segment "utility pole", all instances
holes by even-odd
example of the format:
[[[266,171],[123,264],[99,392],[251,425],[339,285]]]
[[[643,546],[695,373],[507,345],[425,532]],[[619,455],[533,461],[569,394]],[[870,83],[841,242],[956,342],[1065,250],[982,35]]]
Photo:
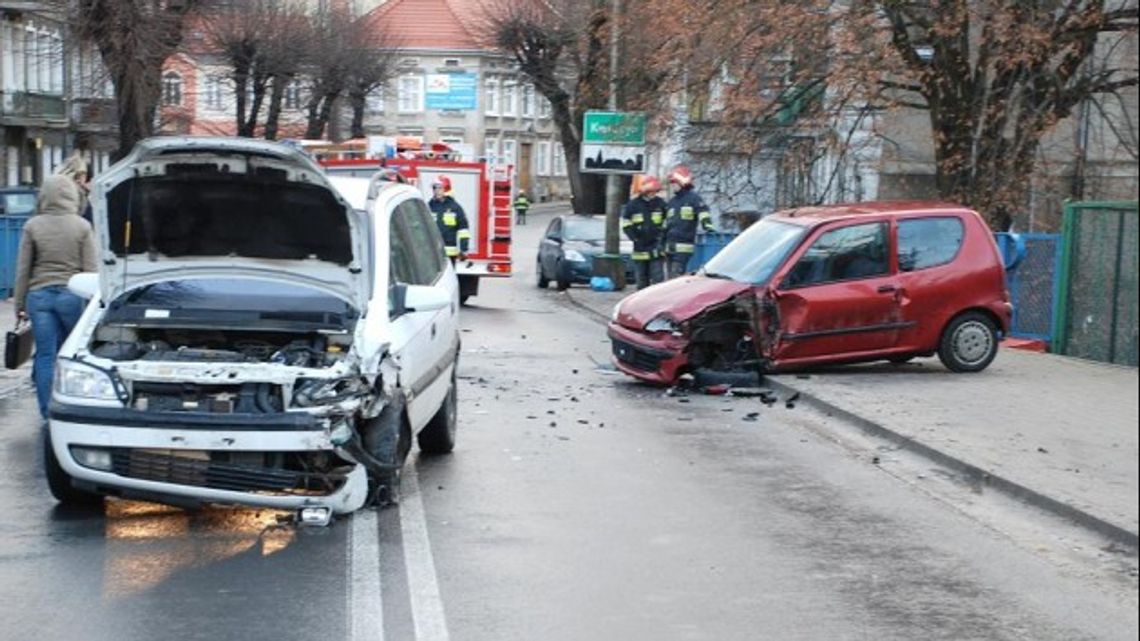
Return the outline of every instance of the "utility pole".
[[[620,256],[620,215],[622,200],[620,189],[622,183],[620,175],[609,174],[606,181],[606,220],[604,274],[612,279],[617,290],[622,290],[625,286],[625,268]],[[618,91],[619,63],[621,28],[621,0],[612,0],[611,9],[611,41],[608,109],[612,112],[618,111],[617,95]]]

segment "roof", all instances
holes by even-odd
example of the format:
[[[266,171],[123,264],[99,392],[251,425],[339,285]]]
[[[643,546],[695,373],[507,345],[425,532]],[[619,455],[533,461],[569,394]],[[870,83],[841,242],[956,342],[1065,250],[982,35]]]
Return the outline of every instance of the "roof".
[[[479,18],[489,12],[483,0],[389,0],[363,17],[369,24],[377,26],[383,25],[394,34],[397,48],[405,49],[483,50],[489,48],[482,44],[478,31]]]
[[[780,217],[808,221],[820,221],[876,215],[897,216],[921,213],[948,212],[960,212],[971,211],[968,207],[952,203],[933,201],[878,201],[872,202],[805,207],[781,211],[773,214]]]

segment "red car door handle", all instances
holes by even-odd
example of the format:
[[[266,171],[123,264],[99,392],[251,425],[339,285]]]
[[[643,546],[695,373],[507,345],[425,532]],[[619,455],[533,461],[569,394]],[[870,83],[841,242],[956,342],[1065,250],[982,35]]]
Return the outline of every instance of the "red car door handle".
[[[878,293],[893,293],[897,291],[897,286],[893,285],[882,285],[877,288]]]

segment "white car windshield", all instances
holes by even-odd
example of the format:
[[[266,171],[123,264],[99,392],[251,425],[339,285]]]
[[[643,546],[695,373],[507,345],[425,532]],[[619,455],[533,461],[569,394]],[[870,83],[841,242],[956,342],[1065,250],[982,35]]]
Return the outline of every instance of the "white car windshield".
[[[706,265],[703,271],[707,277],[724,278],[756,285],[766,283],[777,268],[805,234],[807,229],[801,226],[772,219],[765,219],[753,225],[712,258]]]

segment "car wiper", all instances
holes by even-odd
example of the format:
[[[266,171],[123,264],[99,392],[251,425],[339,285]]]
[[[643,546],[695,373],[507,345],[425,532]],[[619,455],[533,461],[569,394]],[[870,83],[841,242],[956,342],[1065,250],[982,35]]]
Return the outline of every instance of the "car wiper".
[[[715,279],[732,280],[736,280],[728,275],[716,272],[711,272],[703,270],[699,273],[707,277]]]

